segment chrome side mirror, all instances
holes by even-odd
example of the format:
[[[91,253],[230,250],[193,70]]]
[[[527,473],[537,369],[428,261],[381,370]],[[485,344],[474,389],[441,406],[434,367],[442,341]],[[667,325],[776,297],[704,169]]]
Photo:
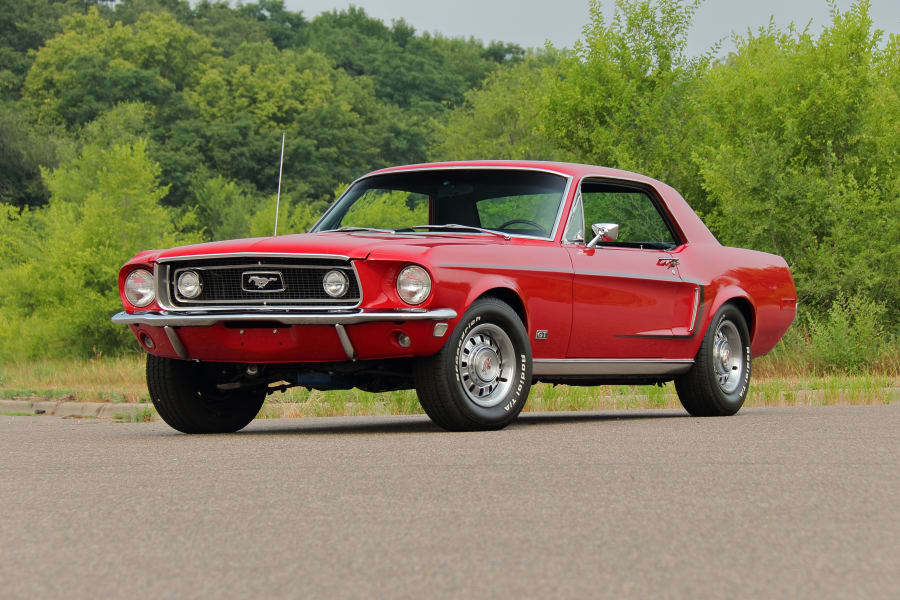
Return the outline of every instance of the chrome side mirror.
[[[591,226],[595,237],[587,243],[586,247],[590,249],[595,248],[599,242],[610,242],[615,241],[618,237],[619,229],[619,225],[615,223],[596,223]]]

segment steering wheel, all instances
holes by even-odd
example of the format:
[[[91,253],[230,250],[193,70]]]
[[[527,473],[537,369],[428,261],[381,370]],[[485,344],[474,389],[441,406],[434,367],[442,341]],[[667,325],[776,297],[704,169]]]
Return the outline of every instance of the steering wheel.
[[[549,232],[540,224],[528,219],[513,219],[508,221],[507,221],[499,226],[498,229],[503,229],[510,225],[515,224],[526,224],[531,226],[543,233],[543,235],[549,237]]]

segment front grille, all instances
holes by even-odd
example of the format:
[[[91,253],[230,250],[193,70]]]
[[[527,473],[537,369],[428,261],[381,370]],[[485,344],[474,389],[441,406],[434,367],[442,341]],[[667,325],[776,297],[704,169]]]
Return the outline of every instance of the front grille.
[[[354,307],[360,303],[361,296],[354,268],[348,260],[339,259],[266,257],[241,258],[230,257],[219,259],[199,259],[167,262],[163,265],[168,295],[172,306],[198,308],[204,306],[226,307],[231,306],[281,307],[293,306]],[[344,273],[350,282],[346,295],[336,300],[326,294],[322,285],[324,276],[331,270],[338,270]],[[177,277],[186,270],[197,271],[202,281],[202,290],[199,296],[189,299],[181,296],[176,287]]]

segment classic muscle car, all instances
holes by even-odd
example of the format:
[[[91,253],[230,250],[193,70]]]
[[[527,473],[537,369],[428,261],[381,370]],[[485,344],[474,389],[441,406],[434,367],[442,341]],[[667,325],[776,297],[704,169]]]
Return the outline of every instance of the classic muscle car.
[[[356,388],[379,391],[415,388],[424,411],[439,426],[449,430],[501,429],[522,410],[534,381],[590,386],[605,383],[658,384],[672,380],[685,410],[696,416],[731,415],[740,409],[747,393],[753,358],[769,352],[794,321],[797,295],[786,261],[771,254],[722,246],[674,188],[647,177],[614,169],[567,163],[485,161],[415,165],[384,169],[367,174],[349,186],[308,233],[210,243],[139,253],[120,270],[119,286],[125,310],[112,319],[129,327],[146,353],[149,395],[162,418],[175,429],[190,433],[238,431],[254,418],[268,393],[294,386],[326,390]]]

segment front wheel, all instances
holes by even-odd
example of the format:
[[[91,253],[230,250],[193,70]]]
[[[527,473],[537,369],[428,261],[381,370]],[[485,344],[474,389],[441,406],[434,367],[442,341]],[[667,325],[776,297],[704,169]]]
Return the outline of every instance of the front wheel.
[[[743,405],[748,389],[751,370],[751,358],[749,332],[743,315],[734,305],[726,304],[716,312],[706,333],[696,356],[694,365],[689,372],[675,379],[676,391],[683,406],[692,416],[727,416],[735,414]]]
[[[417,394],[423,408],[434,423],[445,429],[453,431],[465,431],[503,428],[516,418],[523,407],[530,390],[532,356],[526,330],[520,318],[509,305],[496,298],[484,298],[475,302],[463,316],[456,329],[437,355],[417,360],[414,374]]]
[[[163,420],[173,428],[184,433],[230,433],[240,430],[252,421],[260,410],[266,395],[266,388],[254,388],[223,391],[216,388],[217,376],[225,366],[191,362],[159,357],[147,354],[146,367],[147,381],[152,403]]]

